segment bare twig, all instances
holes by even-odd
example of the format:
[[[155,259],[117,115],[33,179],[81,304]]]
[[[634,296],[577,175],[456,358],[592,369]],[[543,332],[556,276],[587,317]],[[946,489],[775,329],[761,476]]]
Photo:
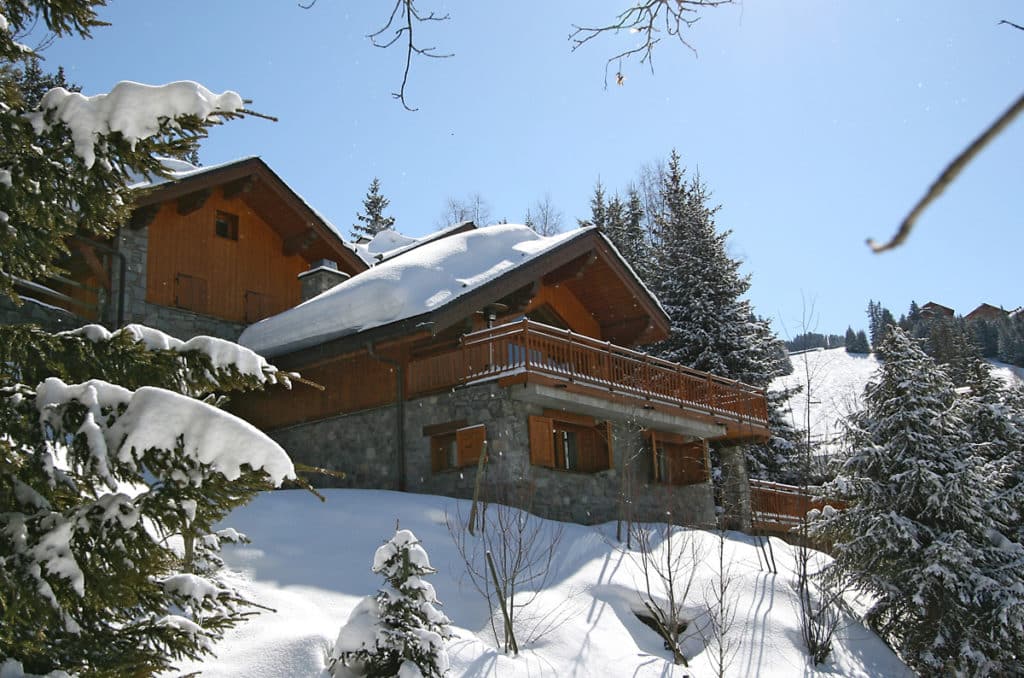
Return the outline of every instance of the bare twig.
[[[404,108],[409,111],[419,110],[409,106],[405,97],[405,91],[408,81],[412,58],[416,55],[431,58],[447,58],[454,55],[450,53],[446,54],[435,53],[435,47],[418,47],[414,40],[414,23],[422,23],[432,21],[446,21],[451,17],[447,14],[439,15],[432,12],[423,16],[416,7],[416,0],[395,0],[394,6],[387,22],[381,28],[367,36],[374,46],[386,49],[405,37],[406,44],[406,58],[401,85],[398,92],[393,92],[392,96],[400,101]],[[399,27],[394,29],[394,33],[390,39],[378,40],[397,23]]]
[[[635,3],[618,15],[615,21],[606,25],[590,27],[574,25],[569,37],[574,51],[601,35],[624,32],[639,34],[640,44],[622,51],[607,59],[605,69],[605,86],[607,87],[609,68],[613,62],[639,55],[641,64],[647,63],[653,73],[653,51],[664,35],[675,38],[696,55],[696,50],[683,36],[684,29],[690,28],[699,21],[701,9],[729,4],[734,0],[648,0]],[[621,85],[625,79],[620,70],[616,74],[616,82]]]
[[[1024,26],[1022,26],[1013,22],[1004,19],[999,21],[997,25],[1005,24],[1017,29],[1024,31]]]
[[[881,245],[869,238],[866,243],[876,253],[885,252],[901,245],[910,234],[918,217],[933,201],[939,197],[969,163],[1024,110],[1024,93],[1007,110],[950,163],[930,187],[926,194],[913,208],[901,224],[897,232],[889,242]]]

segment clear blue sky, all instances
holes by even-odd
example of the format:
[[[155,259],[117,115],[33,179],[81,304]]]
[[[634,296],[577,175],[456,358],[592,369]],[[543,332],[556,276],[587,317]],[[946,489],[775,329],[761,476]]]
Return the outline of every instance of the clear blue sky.
[[[1024,252],[1024,120],[1017,120],[923,216],[912,238],[902,249],[879,257],[867,251],[865,237],[885,240],[947,162],[1012,102],[1024,87],[1024,32],[996,24],[1000,18],[1024,23],[1024,7],[1018,2],[826,2],[822,0],[753,1],[709,11],[690,35],[698,56],[667,40],[655,53],[655,74],[635,62],[625,64],[626,86],[603,86],[604,60],[630,43],[631,37],[606,38],[572,54],[567,38],[572,24],[609,20],[628,0],[539,2],[423,2],[423,8],[451,13],[451,21],[422,28],[421,42],[455,54],[452,59],[414,62],[407,95],[419,112],[409,113],[390,97],[400,82],[403,53],[372,48],[365,36],[385,21],[391,2],[320,0],[310,11],[288,1],[113,0],[101,16],[113,25],[96,30],[92,41],[63,40],[44,53],[52,69],[60,63],[88,95],[107,91],[120,79],[156,84],[190,78],[218,91],[232,88],[281,121],[243,120],[213,131],[201,154],[204,165],[259,154],[297,191],[347,234],[371,179],[378,176],[399,230],[416,236],[432,230],[448,198],[480,192],[496,217],[520,222],[530,204],[549,192],[570,226],[589,213],[589,199],[598,176],[609,190],[624,189],[642,166],[678,149],[689,169],[699,170],[722,207],[717,223],[732,230],[731,252],[752,276],[751,301],[783,336],[799,334],[805,305],[817,311],[810,330],[841,333],[849,323],[863,327],[868,298],[880,300],[898,316],[912,300],[941,302],[965,314],[981,301],[1012,308],[1024,303],[1020,266]]]

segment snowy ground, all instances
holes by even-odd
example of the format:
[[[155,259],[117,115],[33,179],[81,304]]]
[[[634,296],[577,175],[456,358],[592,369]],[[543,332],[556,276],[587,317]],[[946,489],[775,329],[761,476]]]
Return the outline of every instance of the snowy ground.
[[[770,387],[774,390],[791,389],[802,386],[804,390],[790,398],[792,422],[797,428],[805,429],[809,414],[810,428],[814,440],[823,443],[825,451],[836,451],[835,439],[842,433],[841,420],[859,408],[864,387],[881,364],[874,354],[849,354],[842,348],[814,349],[790,354],[795,373],[775,379]],[[992,360],[994,372],[1008,383],[1024,383],[1024,369]],[[810,411],[806,410],[808,392],[810,396]]]
[[[553,580],[541,595],[535,611],[556,622],[548,635],[528,645],[517,659],[495,651],[485,604],[462,577],[463,567],[444,521],[460,502],[442,497],[377,491],[327,490],[325,505],[304,491],[280,491],[259,496],[252,504],[235,512],[227,523],[252,537],[251,545],[230,547],[226,554],[231,580],[261,603],[278,610],[263,614],[234,630],[218,648],[218,658],[181,667],[184,671],[201,670],[203,676],[325,676],[325,656],[343,622],[362,596],[373,593],[382,581],[369,571],[374,550],[394,533],[396,521],[418,535],[439,573],[430,578],[457,629],[449,645],[454,676],[661,676],[715,676],[707,649],[693,636],[684,644],[691,668],[675,667],[659,639],[631,613],[641,581],[636,563],[613,543],[614,525],[592,528],[567,524],[555,559]],[[831,663],[816,669],[807,664],[801,646],[792,560],[787,544],[772,540],[780,573],[770,575],[759,566],[758,550],[749,536],[730,532],[725,546],[734,581],[737,614],[733,637],[738,645],[728,676],[899,676],[910,675],[883,643],[859,624],[848,619],[839,634]],[[697,616],[703,608],[707,587],[717,579],[716,535],[692,531],[693,540],[702,551],[687,608]]]

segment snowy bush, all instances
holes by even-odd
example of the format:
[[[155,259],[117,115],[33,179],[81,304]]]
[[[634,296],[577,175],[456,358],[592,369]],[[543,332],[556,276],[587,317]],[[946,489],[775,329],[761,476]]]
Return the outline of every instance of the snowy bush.
[[[393,537],[375,552],[372,571],[383,576],[389,587],[379,590],[375,596],[363,598],[340,631],[332,653],[332,667],[335,676],[362,675],[374,677],[400,676],[404,678],[445,676],[450,665],[444,641],[451,636],[448,628],[450,621],[438,608],[439,603],[432,585],[422,578],[437,571],[430,566],[428,555],[410,530],[398,530]]]

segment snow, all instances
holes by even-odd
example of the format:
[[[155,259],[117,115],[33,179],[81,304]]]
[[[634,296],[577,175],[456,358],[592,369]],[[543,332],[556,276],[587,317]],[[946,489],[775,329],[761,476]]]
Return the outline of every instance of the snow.
[[[287,453],[265,434],[247,422],[213,406],[186,396],[155,387],[143,387],[134,392],[100,380],[91,380],[81,384],[69,385],[52,376],[36,388],[36,405],[40,412],[41,423],[53,425],[58,431],[64,405],[73,401],[80,402],[88,410],[87,424],[92,428],[87,432],[91,451],[98,464],[97,470],[113,490],[117,483],[106,471],[106,459],[115,454],[120,461],[127,461],[150,449],[175,449],[181,437],[184,454],[218,471],[229,480],[238,479],[246,465],[255,470],[263,469],[277,486],[286,478],[295,478],[294,469]],[[127,408],[110,425],[104,412],[119,406]]]
[[[117,84],[109,93],[90,96],[60,88],[52,89],[45,94],[39,104],[40,112],[28,115],[38,135],[49,127],[48,119],[61,121],[69,128],[75,152],[89,169],[96,161],[95,147],[102,137],[118,131],[134,147],[138,141],[158,134],[167,120],[192,115],[204,119],[242,110],[243,102],[240,95],[232,91],[216,94],[194,81],[181,81],[157,86],[124,81]]]
[[[356,252],[364,262],[371,266],[383,261],[394,257],[427,243],[444,238],[465,227],[473,222],[460,222],[421,237],[408,236],[392,229],[386,229],[377,234],[368,243],[355,243],[353,246]]]
[[[434,311],[490,281],[594,229],[578,229],[551,237],[540,236],[526,226],[503,224],[456,234],[427,243],[384,261],[296,307],[252,325],[242,333],[239,343],[263,355],[274,356],[319,344],[329,340]]]
[[[205,354],[211,361],[214,368],[220,370],[234,367],[240,374],[253,377],[262,383],[280,383],[290,386],[289,374],[281,373],[261,356],[249,349],[227,340],[202,335],[183,341],[156,329],[138,324],[130,324],[112,333],[101,325],[92,324],[58,334],[73,336],[80,336],[92,342],[106,342],[123,335],[129,335],[135,342],[142,343],[150,350],[167,350],[181,353],[196,351]]]
[[[822,442],[824,454],[838,451],[839,439],[843,431],[841,420],[861,407],[861,397],[865,387],[882,363],[874,354],[849,354],[841,347],[830,349],[813,349],[790,354],[795,373],[774,379],[770,387],[773,391],[803,386],[804,391],[790,397],[792,423],[801,430],[806,428],[808,390],[807,386],[808,374],[810,379],[810,428],[813,440]],[[1011,385],[1024,383],[1024,369],[996,361],[990,361],[994,375]]]
[[[167,172],[169,176],[145,176],[135,175],[126,183],[129,189],[142,189],[154,187],[168,182],[180,180],[196,176],[232,165],[256,158],[259,156],[246,156],[241,158],[206,166],[198,167],[186,161],[169,157],[157,157],[161,164]]]
[[[326,655],[340,628],[363,600],[382,586],[380,576],[371,572],[375,550],[394,533],[396,520],[419,539],[438,572],[430,576],[446,615],[452,619],[454,636],[448,643],[452,677],[601,676],[711,677],[714,673],[709,655],[698,638],[686,641],[691,668],[674,666],[660,639],[633,615],[643,577],[636,563],[613,542],[614,524],[594,527],[567,524],[555,557],[550,585],[539,595],[536,611],[558,621],[537,641],[526,645],[517,659],[494,649],[486,605],[466,581],[462,564],[445,525],[446,515],[469,515],[468,502],[433,496],[364,490],[326,490],[324,505],[305,491],[289,490],[263,494],[228,518],[251,536],[252,545],[225,547],[225,584],[277,612],[265,612],[229,632],[215,650],[218,658],[180,665],[182,674],[201,669],[203,677],[244,676],[303,676],[327,678]],[[727,533],[726,549],[737,595],[735,635],[738,651],[728,675],[789,678],[793,676],[885,676],[895,678],[912,675],[880,640],[852,618],[841,626],[830,662],[817,668],[809,666],[801,647],[794,555],[783,541],[771,541],[780,573],[762,572],[753,538],[737,533]],[[692,594],[685,607],[695,615],[703,607],[706,587],[714,581],[717,535],[694,530],[693,537],[708,556],[698,565]]]

